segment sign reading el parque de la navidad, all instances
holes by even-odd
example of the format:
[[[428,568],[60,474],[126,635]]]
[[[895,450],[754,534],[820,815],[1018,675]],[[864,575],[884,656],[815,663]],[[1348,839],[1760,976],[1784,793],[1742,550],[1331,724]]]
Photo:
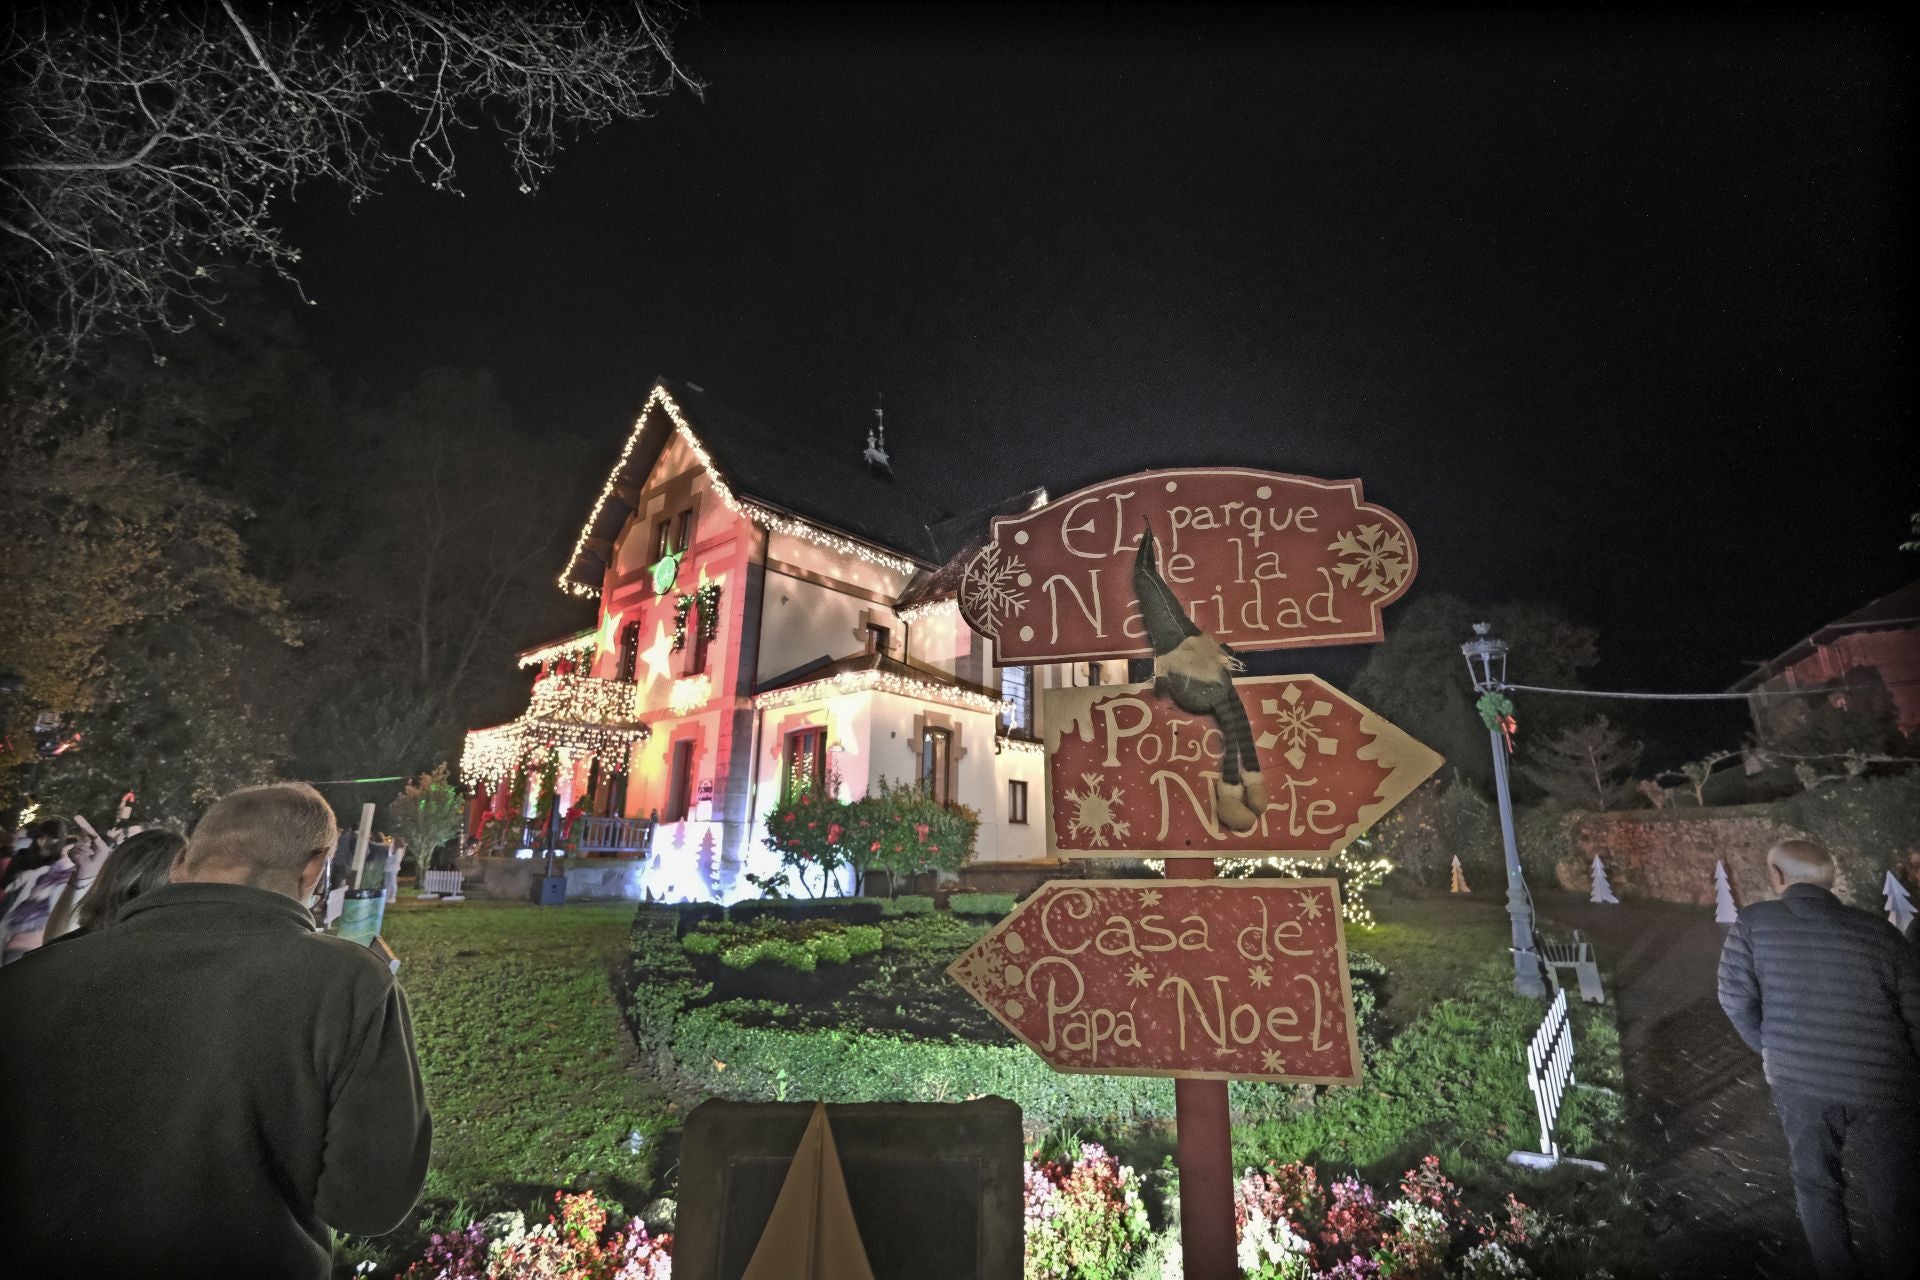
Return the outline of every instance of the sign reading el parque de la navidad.
[[[1361,1068],[1336,882],[1330,879],[1207,881],[1155,880],[1055,881],[1043,886],[951,965],[947,973],[1050,1065],[1063,1072],[1277,1080],[1324,1084],[1358,1084]]]
[[[957,596],[961,614],[974,630],[992,639],[998,665],[1143,656],[1153,652],[1129,576],[1142,527],[1151,529],[1162,551],[1161,573],[1190,618],[1214,638],[1240,652],[1380,641],[1384,634],[1380,610],[1403,595],[1417,571],[1417,551],[1409,529],[1395,513],[1364,500],[1359,479],[1332,481],[1249,468],[1171,468],[1100,482],[1027,512],[993,519],[989,540],[965,568]]]

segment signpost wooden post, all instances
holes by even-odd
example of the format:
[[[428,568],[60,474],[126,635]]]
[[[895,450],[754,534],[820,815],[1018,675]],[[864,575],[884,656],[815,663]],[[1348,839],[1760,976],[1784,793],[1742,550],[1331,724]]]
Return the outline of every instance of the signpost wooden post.
[[[1440,766],[1441,757],[1315,676],[1235,677],[1241,653],[1382,640],[1382,609],[1405,594],[1417,570],[1417,551],[1404,521],[1364,499],[1361,484],[1230,467],[1162,470],[1102,482],[1025,513],[994,519],[989,540],[968,564],[958,591],[961,616],[991,641],[996,666],[1154,656],[1153,683],[1045,690],[1042,717],[1049,772],[1048,849],[1054,856],[1166,856],[1165,881],[1050,881],[950,967],[952,977],[1057,1070],[1174,1077],[1184,1272],[1195,1280],[1237,1278],[1227,1080],[1358,1084],[1361,1073],[1337,882],[1330,880],[1215,880],[1215,857],[1334,856]]]

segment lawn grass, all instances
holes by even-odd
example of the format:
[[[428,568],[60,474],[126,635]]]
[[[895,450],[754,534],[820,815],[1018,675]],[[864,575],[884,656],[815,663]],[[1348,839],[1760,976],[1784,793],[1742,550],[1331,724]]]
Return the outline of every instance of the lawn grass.
[[[408,998],[435,1133],[424,1208],[463,1202],[484,1212],[569,1186],[595,1185],[634,1210],[651,1191],[650,1139],[675,1122],[642,1073],[616,1003],[611,977],[626,963],[634,911],[632,903],[582,903],[554,909],[513,901],[413,902],[403,900],[388,909],[382,933],[402,961],[399,977]],[[638,1154],[629,1150],[628,1137],[637,1129],[647,1140]]]
[[[1362,950],[1384,963],[1390,971],[1382,1014],[1395,1030],[1404,1029],[1418,1014],[1440,1000],[1457,994],[1489,955],[1506,955],[1509,926],[1503,903],[1463,896],[1408,899],[1369,904],[1376,928],[1347,927],[1348,948]]]

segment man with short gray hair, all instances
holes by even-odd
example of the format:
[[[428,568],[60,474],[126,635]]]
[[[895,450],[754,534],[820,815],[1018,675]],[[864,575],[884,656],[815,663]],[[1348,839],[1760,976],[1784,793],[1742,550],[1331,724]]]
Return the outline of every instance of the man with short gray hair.
[[[1920,1275],[1908,1233],[1920,1198],[1920,959],[1885,918],[1843,905],[1831,891],[1836,869],[1831,853],[1809,840],[1788,840],[1768,850],[1768,874],[1777,898],[1746,906],[1727,936],[1719,968],[1719,1001],[1744,1041],[1759,1053],[1785,1135],[1798,1213],[1821,1278]],[[1862,1262],[1850,1237],[1841,1154],[1846,1149],[1874,1229],[1880,1266]]]
[[[331,1229],[369,1235],[390,1232],[413,1210],[424,1180],[432,1135],[405,999],[388,968],[365,947],[315,931],[308,904],[323,882],[337,827],[327,801],[305,784],[279,784],[236,791],[209,809],[176,859],[170,883],[129,901],[109,928],[41,949],[0,975],[0,1132],[6,1135],[0,1178],[0,1245],[9,1276],[226,1275],[324,1280],[330,1273]]]

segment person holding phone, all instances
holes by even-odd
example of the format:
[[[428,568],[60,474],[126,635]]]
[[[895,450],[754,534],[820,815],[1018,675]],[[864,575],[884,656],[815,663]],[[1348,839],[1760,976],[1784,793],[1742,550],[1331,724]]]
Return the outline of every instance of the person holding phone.
[[[63,854],[71,865],[70,876],[54,902],[45,928],[44,939],[50,941],[76,929],[79,906],[92,890],[101,866],[106,862],[113,848],[92,826],[83,815],[75,815],[74,824],[80,833]]]
[[[210,808],[171,863],[168,883],[140,892],[118,909],[109,927],[59,941],[0,974],[0,1126],[8,1151],[0,1166],[0,1249],[9,1275],[34,1277],[193,1276],[328,1280],[332,1230],[378,1236],[405,1222],[424,1185],[432,1134],[406,1000],[391,970],[369,948],[317,931],[310,914],[338,829],[326,800],[306,784],[286,783],[233,792]],[[103,893],[121,849],[91,892]]]

